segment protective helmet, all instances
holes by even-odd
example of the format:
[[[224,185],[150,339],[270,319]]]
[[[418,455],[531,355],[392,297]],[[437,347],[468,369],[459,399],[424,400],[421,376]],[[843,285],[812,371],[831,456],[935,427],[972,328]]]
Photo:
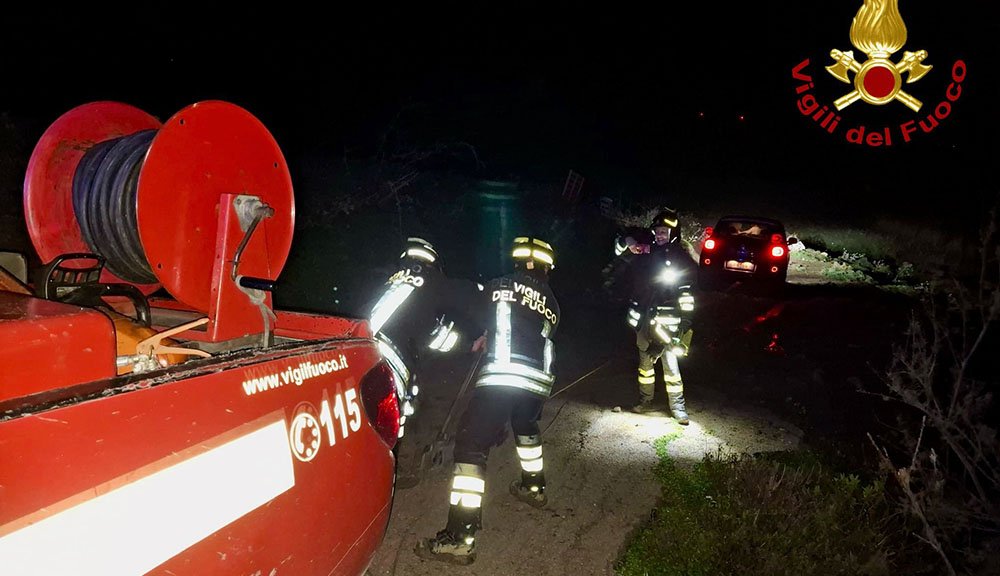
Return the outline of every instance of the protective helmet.
[[[680,236],[679,222],[679,218],[676,210],[669,208],[662,208],[653,219],[650,225],[650,230],[654,230],[658,228],[664,227],[668,228],[668,242],[673,243],[679,240]]]
[[[439,266],[439,257],[436,251],[428,241],[418,237],[409,237],[406,242],[404,250],[400,257],[401,260],[414,260],[425,265]]]
[[[554,252],[550,244],[540,239],[529,237],[516,237],[513,243],[512,257],[516,266],[522,267],[528,262],[534,262],[535,265],[546,271],[554,269]]]

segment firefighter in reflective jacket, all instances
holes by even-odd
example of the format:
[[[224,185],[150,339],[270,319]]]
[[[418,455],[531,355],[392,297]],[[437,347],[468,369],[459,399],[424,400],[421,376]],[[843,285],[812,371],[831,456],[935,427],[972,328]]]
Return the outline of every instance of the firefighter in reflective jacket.
[[[482,287],[473,281],[446,277],[441,269],[439,255],[432,245],[422,238],[412,237],[407,240],[400,258],[400,269],[389,278],[369,309],[370,326],[377,339],[379,350],[395,374],[401,409],[399,437],[403,436],[407,417],[414,414],[419,390],[418,379],[421,359],[429,353],[444,353],[468,348],[483,330],[474,324],[467,312],[475,307],[480,300]],[[469,332],[479,328],[479,332],[461,342],[460,327]]]
[[[655,410],[653,402],[656,378],[655,363],[661,362],[669,407],[675,419],[682,425],[690,424],[683,393],[683,383],[678,360],[687,354],[693,334],[691,323],[694,307],[694,298],[691,284],[696,275],[694,262],[678,242],[678,218],[675,211],[667,209],[657,214],[650,226],[653,236],[653,243],[641,250],[634,266],[635,289],[628,312],[627,321],[637,332],[639,403],[632,408],[634,412],[643,413]]]
[[[490,330],[484,363],[478,371],[472,396],[459,424],[454,453],[454,467],[447,524],[435,537],[419,541],[415,550],[419,556],[461,564],[470,564],[475,558],[475,533],[481,526],[481,506],[485,492],[485,468],[490,448],[503,442],[508,421],[515,436],[516,449],[521,465],[521,477],[510,484],[509,491],[516,498],[534,507],[543,507],[547,502],[540,433],[538,423],[544,402],[550,395],[555,380],[552,367],[554,358],[553,338],[560,320],[560,308],[547,282],[549,272],[554,266],[554,256],[550,244],[534,238],[520,237],[515,239],[512,254],[515,266],[514,272],[491,280],[484,291],[484,308],[488,313]]]

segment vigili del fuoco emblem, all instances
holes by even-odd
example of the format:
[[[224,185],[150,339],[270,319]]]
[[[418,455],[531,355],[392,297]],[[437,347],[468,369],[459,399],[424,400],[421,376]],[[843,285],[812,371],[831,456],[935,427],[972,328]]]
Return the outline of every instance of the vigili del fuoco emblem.
[[[859,99],[874,105],[883,105],[896,99],[917,113],[922,106],[922,102],[902,89],[902,75],[907,74],[906,84],[910,84],[922,78],[933,67],[922,63],[928,55],[927,50],[905,51],[898,63],[891,60],[892,55],[904,46],[907,36],[907,30],[898,9],[898,0],[865,0],[854,18],[850,30],[851,45],[868,56],[864,62],[857,62],[851,49],[845,52],[833,48],[830,53],[835,63],[825,67],[829,73],[842,82],[851,84],[850,73],[854,73],[854,89],[834,101],[837,110],[842,110]]]
[[[854,50],[842,51],[836,48],[829,52],[833,62],[825,66],[826,71],[840,82],[853,85],[853,89],[829,103],[824,103],[824,87],[815,81],[809,69],[812,61],[807,57],[793,67],[790,74],[797,83],[794,87],[797,110],[830,135],[842,135],[846,142],[876,148],[909,143],[921,134],[930,134],[951,116],[954,105],[960,100],[968,68],[964,60],[956,59],[952,64],[949,76],[932,80],[928,88],[944,92],[936,102],[925,107],[923,101],[903,90],[904,84],[913,84],[928,74],[934,66],[923,63],[928,57],[928,50],[905,51],[894,61],[893,55],[902,49],[907,39],[907,29],[898,10],[898,0],[863,0],[863,4],[854,17],[850,30],[850,40],[854,48],[865,55],[865,59],[855,58]],[[885,114],[844,117],[837,113],[859,100],[878,107],[897,100],[910,110],[887,110]],[[871,119],[882,117],[886,123],[872,125],[859,122],[863,118]]]

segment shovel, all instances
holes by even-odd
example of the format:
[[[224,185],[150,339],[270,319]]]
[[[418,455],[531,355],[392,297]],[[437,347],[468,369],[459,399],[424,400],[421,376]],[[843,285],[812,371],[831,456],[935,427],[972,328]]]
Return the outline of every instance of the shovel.
[[[418,473],[422,476],[425,472],[439,467],[443,464],[445,450],[451,442],[452,438],[448,431],[449,425],[454,415],[459,402],[465,394],[471,381],[475,375],[485,350],[485,346],[478,353],[464,380],[458,393],[452,403],[448,413],[437,435],[432,443],[423,449]]]

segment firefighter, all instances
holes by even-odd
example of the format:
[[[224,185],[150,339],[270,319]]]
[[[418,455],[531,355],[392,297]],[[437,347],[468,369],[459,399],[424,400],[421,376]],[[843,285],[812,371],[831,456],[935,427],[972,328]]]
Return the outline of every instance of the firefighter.
[[[418,237],[409,237],[399,258],[400,269],[388,279],[369,309],[369,322],[377,340],[379,349],[396,376],[398,396],[401,408],[399,437],[403,439],[407,417],[413,417],[416,424],[420,419],[415,417],[422,361],[430,354],[451,352],[468,348],[483,331],[466,312],[474,309],[480,300],[482,287],[470,280],[447,277],[442,270],[440,256],[430,242]],[[401,440],[397,445],[397,488],[411,487],[418,482],[419,452],[414,442]]]
[[[649,227],[652,237],[651,244],[639,248],[632,270],[631,304],[628,310],[627,321],[636,331],[636,342],[639,358],[637,372],[639,402],[631,409],[636,413],[645,413],[655,410],[654,403],[657,360],[661,364],[669,408],[677,422],[683,425],[690,424],[683,392],[683,383],[678,360],[687,354],[693,334],[692,321],[694,306],[692,283],[696,275],[695,263],[682,246],[679,237],[679,216],[673,209],[664,209],[657,213]]]
[[[414,549],[418,556],[459,564],[471,564],[475,557],[475,533],[481,526],[481,509],[486,487],[485,467],[490,449],[504,443],[508,421],[515,436],[516,449],[521,465],[521,476],[509,485],[509,492],[517,499],[535,507],[544,507],[547,501],[540,432],[538,424],[544,402],[550,395],[555,379],[552,368],[554,357],[553,338],[560,320],[560,308],[548,284],[548,276],[554,265],[554,254],[550,244],[536,238],[520,237],[514,240],[512,255],[515,270],[511,273],[491,280],[484,291],[484,318],[490,318],[485,361],[478,371],[474,391],[460,422],[456,439],[447,526],[434,537],[421,540]]]
[[[630,267],[640,254],[647,253],[652,242],[652,237],[648,229],[634,227],[621,232],[616,236],[614,244],[614,257],[603,269],[601,273],[603,278],[602,289],[607,297],[612,300],[618,300],[623,294],[628,293],[631,289],[626,282],[629,277]]]

